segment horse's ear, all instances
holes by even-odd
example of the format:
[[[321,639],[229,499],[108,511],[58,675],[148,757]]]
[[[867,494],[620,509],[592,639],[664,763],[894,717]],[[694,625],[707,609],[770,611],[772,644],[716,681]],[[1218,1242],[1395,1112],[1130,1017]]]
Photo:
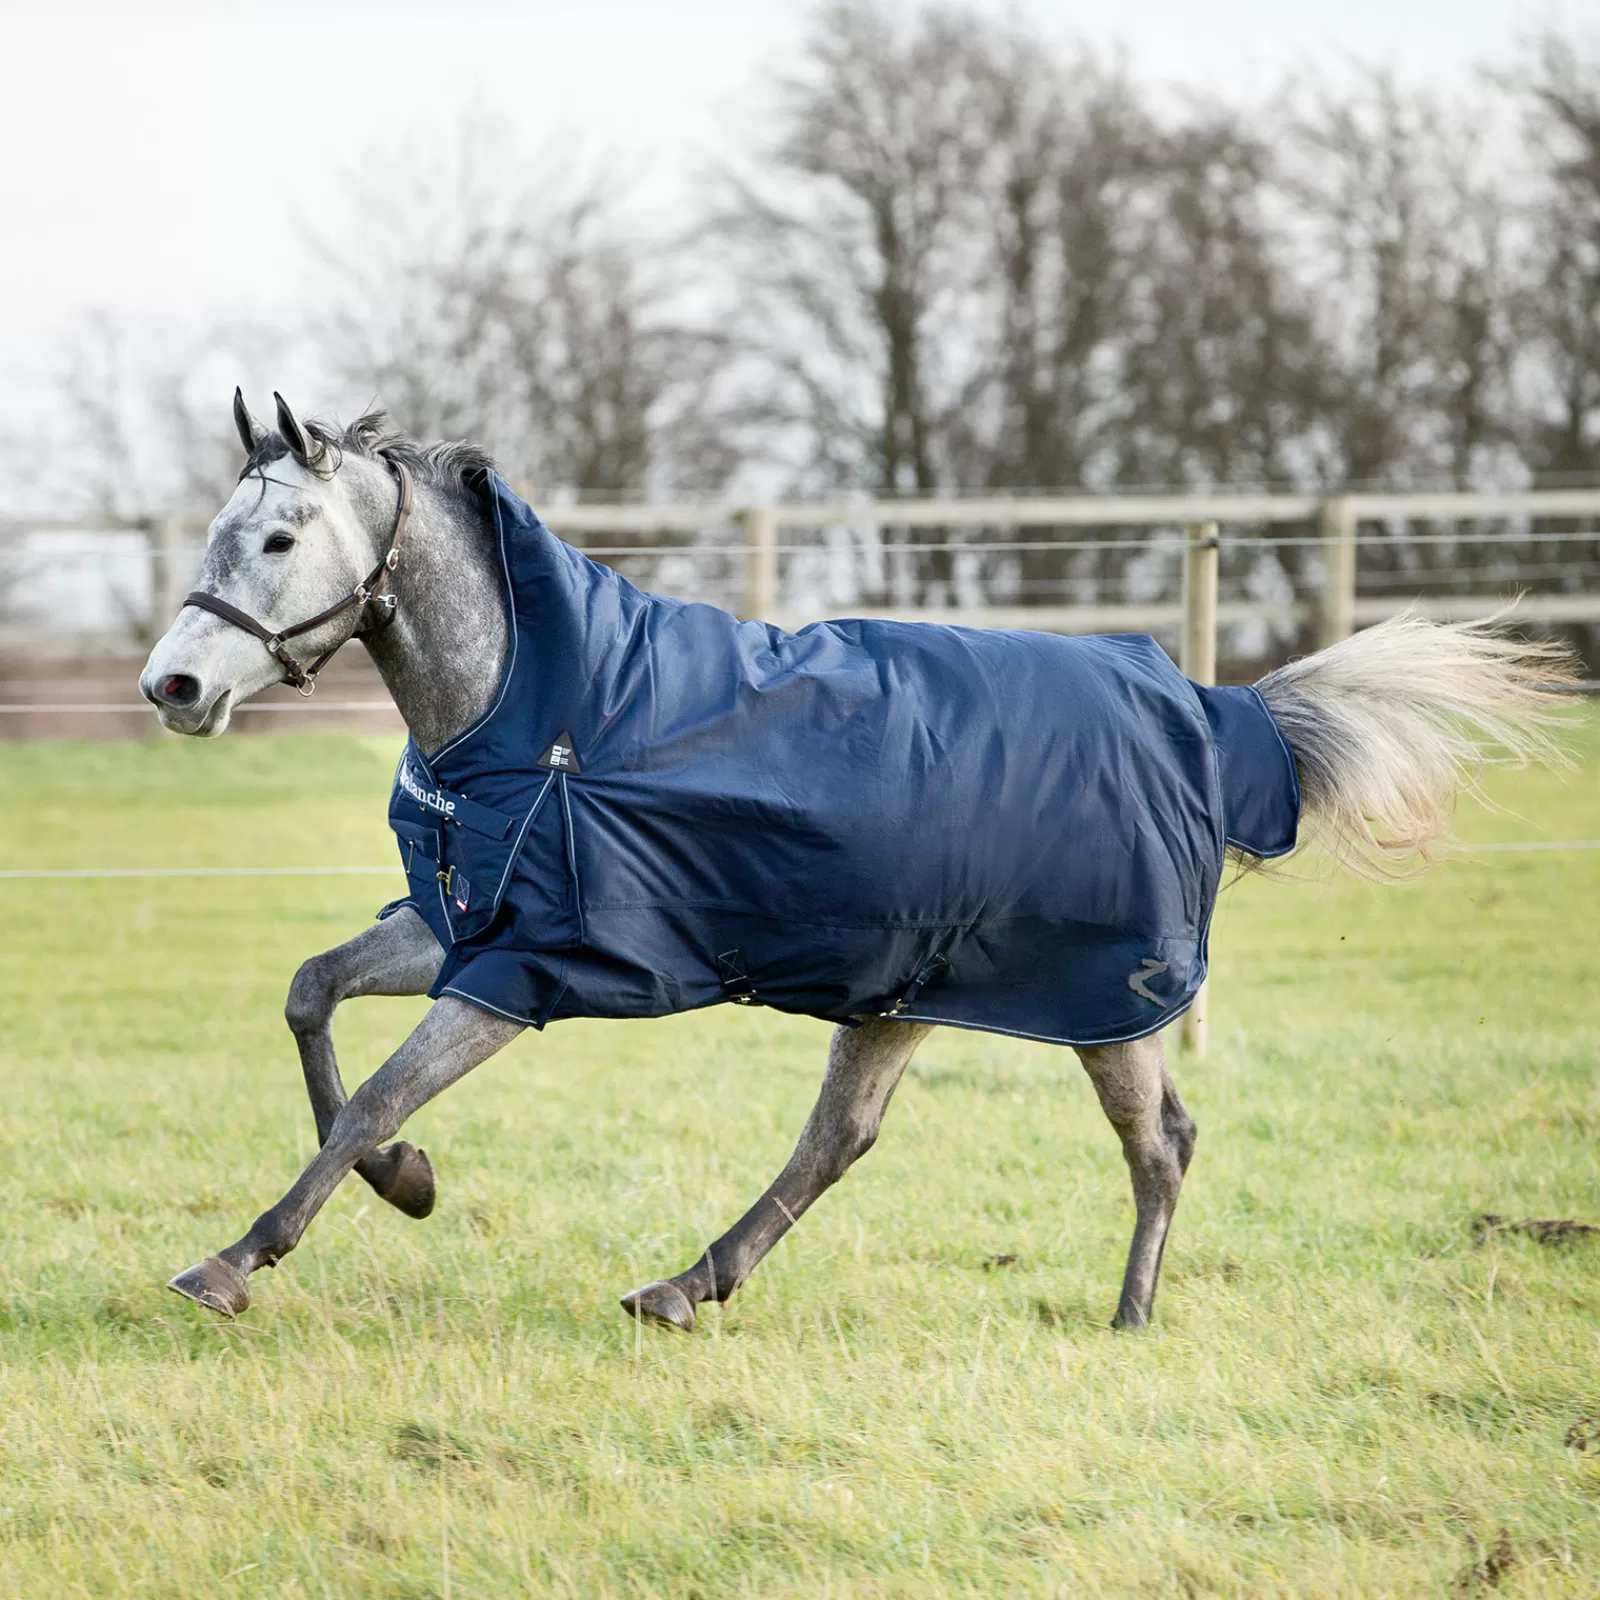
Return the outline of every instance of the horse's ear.
[[[281,395],[274,391],[274,398],[276,405],[278,428],[293,456],[302,466],[311,467],[320,460],[323,450],[321,442],[304,430]]]
[[[241,388],[236,387],[233,403],[233,416],[239,436],[247,455],[253,455],[265,437],[265,429],[250,413],[244,399]]]

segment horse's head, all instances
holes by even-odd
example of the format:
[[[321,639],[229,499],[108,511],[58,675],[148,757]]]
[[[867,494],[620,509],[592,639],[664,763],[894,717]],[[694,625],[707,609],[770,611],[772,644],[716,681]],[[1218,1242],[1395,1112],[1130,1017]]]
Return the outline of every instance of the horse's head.
[[[343,452],[329,429],[300,423],[276,395],[278,430],[271,433],[253,418],[236,390],[234,416],[247,460],[234,494],[212,522],[198,590],[153,649],[140,679],[140,690],[157,708],[162,724],[171,731],[211,738],[226,730],[233,706],[287,677],[348,640],[360,626],[367,607],[362,585],[383,555],[385,540],[396,531],[396,480],[381,461]],[[326,612],[333,613],[310,629],[296,630]]]

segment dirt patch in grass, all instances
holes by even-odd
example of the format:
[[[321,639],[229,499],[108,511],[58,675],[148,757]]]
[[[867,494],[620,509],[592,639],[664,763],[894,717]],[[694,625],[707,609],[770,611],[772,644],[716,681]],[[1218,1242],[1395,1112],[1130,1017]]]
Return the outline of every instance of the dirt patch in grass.
[[[1511,1220],[1492,1213],[1482,1213],[1473,1222],[1473,1233],[1480,1244],[1494,1234],[1520,1234],[1546,1246],[1564,1246],[1600,1237],[1600,1225],[1571,1219],[1533,1219]]]
[[[1454,1585],[1454,1592],[1459,1595],[1473,1594],[1485,1589],[1496,1589],[1517,1563],[1517,1558],[1506,1528],[1501,1528],[1495,1543],[1483,1557],[1469,1565],[1457,1578]]]
[[[1600,1456],[1600,1414],[1579,1417],[1568,1429],[1564,1437],[1565,1446],[1580,1453],[1594,1453]]]

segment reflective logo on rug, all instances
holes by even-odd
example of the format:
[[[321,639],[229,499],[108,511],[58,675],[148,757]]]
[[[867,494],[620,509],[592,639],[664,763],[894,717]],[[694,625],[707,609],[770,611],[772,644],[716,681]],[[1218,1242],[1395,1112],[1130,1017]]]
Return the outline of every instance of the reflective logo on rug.
[[[1151,991],[1147,985],[1146,979],[1166,973],[1169,969],[1169,964],[1149,957],[1144,957],[1139,970],[1129,975],[1127,981],[1128,987],[1141,997],[1153,1003],[1160,1005],[1165,1003],[1161,997]]]

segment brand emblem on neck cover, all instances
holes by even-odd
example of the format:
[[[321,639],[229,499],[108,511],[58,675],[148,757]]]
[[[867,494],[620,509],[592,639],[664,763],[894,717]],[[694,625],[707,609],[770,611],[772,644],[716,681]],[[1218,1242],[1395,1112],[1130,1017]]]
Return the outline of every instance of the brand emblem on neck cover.
[[[433,810],[441,816],[453,817],[459,804],[455,796],[419,782],[408,761],[401,764],[398,775],[401,788],[422,807]]]
[[[536,763],[537,768],[576,774],[581,773],[581,767],[575,753],[571,733],[563,731],[549,746]]]

